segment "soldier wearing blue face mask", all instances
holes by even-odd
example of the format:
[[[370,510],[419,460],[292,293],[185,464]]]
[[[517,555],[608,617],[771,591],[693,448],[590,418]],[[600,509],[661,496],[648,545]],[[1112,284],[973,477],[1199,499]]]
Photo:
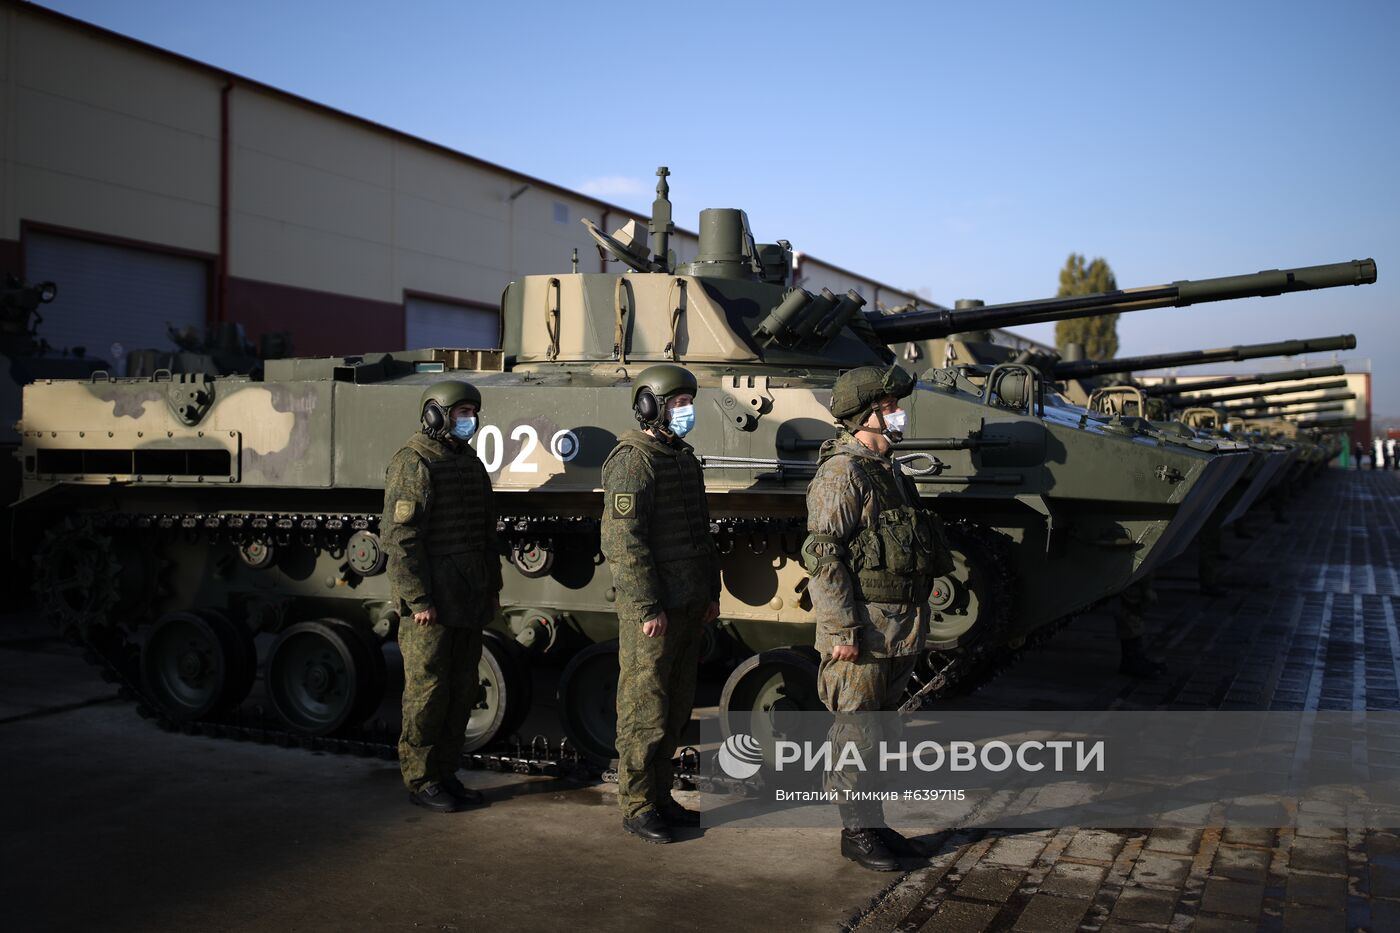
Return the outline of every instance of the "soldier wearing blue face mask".
[[[718,552],[711,536],[702,468],[691,447],[680,439],[695,426],[696,377],[687,370],[671,363],[643,369],[633,384],[633,409],[641,430],[623,433],[603,466],[602,549],[613,575],[619,624],[619,676],[617,691],[618,798],[626,831],[652,843],[670,843],[674,826],[698,826],[699,816],[672,799],[672,759],[691,716],[702,628],[719,615],[720,576]]]
[[[463,787],[456,775],[465,741],[465,729],[477,697],[483,629],[499,608],[498,594],[502,584],[490,477],[468,442],[477,430],[481,401],[480,392],[467,382],[451,381],[430,385],[420,400],[421,428],[393,458],[386,473],[382,536],[388,558],[387,572],[401,619],[397,638],[404,661],[403,726],[399,747],[401,772],[412,803],[442,813],[483,802],[480,793]]]
[[[883,732],[888,722],[867,714],[898,709],[924,646],[929,624],[929,598],[934,578],[953,569],[939,519],[925,507],[920,491],[893,456],[893,445],[902,441],[908,418],[899,402],[913,393],[916,381],[903,369],[866,366],[840,374],[833,387],[830,410],[842,431],[821,447],[818,467],[807,492],[808,536],[801,550],[817,625],[815,646],[822,656],[818,677],[819,696],[835,716],[829,742],[836,749],[851,743],[868,762],[882,739],[893,742],[899,736]],[[886,872],[900,868],[897,854],[913,854],[906,840],[885,824],[880,799],[862,800],[857,792],[878,790],[878,774],[839,769],[827,773],[826,789],[840,793],[842,828],[840,854],[867,868]]]

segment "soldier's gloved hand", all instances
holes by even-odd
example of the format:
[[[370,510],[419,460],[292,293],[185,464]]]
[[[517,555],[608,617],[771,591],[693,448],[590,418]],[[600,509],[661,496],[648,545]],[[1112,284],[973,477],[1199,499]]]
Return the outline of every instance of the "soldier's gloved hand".
[[[854,645],[837,645],[832,647],[831,652],[831,656],[833,660],[842,661],[855,661],[858,656],[858,648]]]
[[[415,612],[413,617],[415,622],[420,626],[432,624],[436,622],[436,612],[435,608],[430,608],[426,610]]]
[[[703,617],[702,624],[709,624],[715,621],[718,617],[720,610],[718,601],[712,601],[708,607]]]
[[[667,626],[667,615],[663,610],[656,617],[643,621],[642,628],[644,634],[649,637],[657,637],[665,634]]]

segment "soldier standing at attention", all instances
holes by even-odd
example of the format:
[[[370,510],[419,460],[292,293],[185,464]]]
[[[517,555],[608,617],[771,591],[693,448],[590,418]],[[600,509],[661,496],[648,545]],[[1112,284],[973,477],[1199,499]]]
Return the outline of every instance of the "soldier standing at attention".
[[[885,370],[871,365],[841,374],[833,388],[831,410],[843,431],[821,448],[819,465],[807,492],[808,536],[801,550],[817,625],[816,647],[822,656],[817,682],[823,704],[836,715],[830,738],[834,748],[853,741],[866,762],[877,760],[873,750],[881,737],[869,714],[897,710],[924,644],[929,624],[928,597],[936,575],[951,569],[938,518],[921,507],[917,489],[891,456],[891,445],[901,439],[906,418],[897,401],[913,392],[913,378],[898,366]],[[907,840],[885,825],[879,800],[838,803],[843,825],[840,848],[842,855],[871,870],[896,870],[899,866],[890,848],[907,853]],[[872,775],[835,771],[827,774],[827,788],[842,794],[874,789]]]
[[[448,381],[428,386],[420,400],[421,428],[392,459],[386,472],[383,541],[388,558],[387,571],[401,618],[397,639],[404,660],[403,725],[398,748],[402,775],[413,804],[443,813],[484,802],[480,792],[463,787],[456,775],[465,742],[465,730],[477,698],[483,629],[498,609],[502,583],[490,476],[468,442],[476,429],[481,405],[480,392],[468,382]]]
[[[661,363],[640,372],[633,388],[633,410],[642,430],[625,432],[603,465],[602,550],[613,572],[619,627],[619,676],[617,691],[618,798],[626,831],[652,843],[672,842],[672,826],[699,826],[699,813],[684,808],[671,797],[673,777],[672,759],[692,712],[702,627],[718,617],[720,582],[718,550],[711,536],[702,468],[691,447],[680,439],[694,426],[695,376],[680,366]]]

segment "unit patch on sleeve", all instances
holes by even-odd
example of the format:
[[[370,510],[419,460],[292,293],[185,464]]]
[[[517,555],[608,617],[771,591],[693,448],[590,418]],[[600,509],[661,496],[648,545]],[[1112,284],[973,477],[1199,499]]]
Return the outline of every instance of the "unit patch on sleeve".
[[[635,514],[635,493],[615,493],[612,497],[612,512],[611,517],[622,519],[633,518]]]

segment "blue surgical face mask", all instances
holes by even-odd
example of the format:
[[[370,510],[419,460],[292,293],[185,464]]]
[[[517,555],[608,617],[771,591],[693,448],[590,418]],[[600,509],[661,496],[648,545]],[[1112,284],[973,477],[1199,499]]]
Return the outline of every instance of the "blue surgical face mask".
[[[695,420],[695,410],[693,405],[678,406],[671,411],[669,426],[672,433],[679,437],[683,437],[693,428]]]
[[[454,422],[451,429],[451,435],[455,438],[464,442],[469,440],[475,433],[477,426],[477,418],[474,416],[458,417]]]

